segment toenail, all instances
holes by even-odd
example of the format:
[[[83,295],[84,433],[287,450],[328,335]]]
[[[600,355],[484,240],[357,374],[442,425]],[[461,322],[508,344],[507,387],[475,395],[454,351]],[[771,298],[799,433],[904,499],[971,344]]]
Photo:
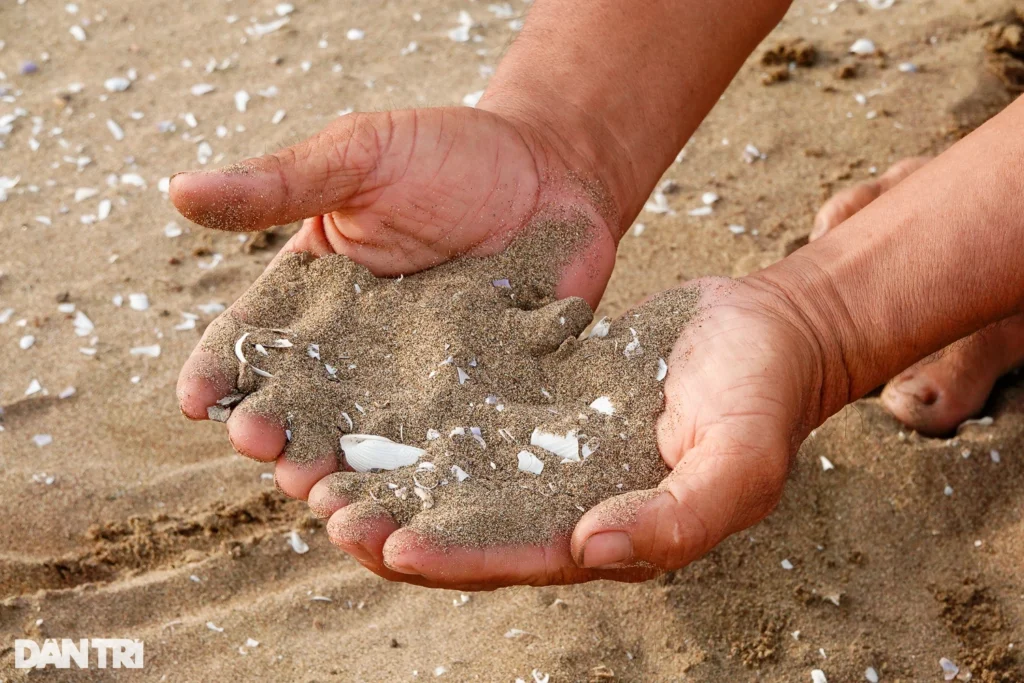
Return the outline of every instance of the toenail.
[[[610,531],[598,533],[590,537],[584,545],[581,565],[586,568],[612,568],[623,564],[631,560],[633,556],[633,549],[630,536],[626,532],[618,531]]]
[[[902,394],[910,396],[919,403],[925,406],[931,406],[935,404],[940,396],[931,383],[917,376],[911,375],[905,379],[899,378],[893,388]]]

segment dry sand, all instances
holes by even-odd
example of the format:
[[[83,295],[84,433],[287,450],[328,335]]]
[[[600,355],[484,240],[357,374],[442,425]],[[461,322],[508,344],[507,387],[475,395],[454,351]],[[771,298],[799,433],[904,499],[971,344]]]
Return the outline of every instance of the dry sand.
[[[135,680],[235,680],[356,681],[434,679],[499,681],[550,673],[551,680],[807,681],[818,667],[833,681],[860,681],[870,665],[887,681],[940,681],[939,657],[948,657],[983,681],[1024,681],[1024,619],[1022,490],[1024,486],[1024,384],[1006,379],[986,411],[995,424],[967,427],[957,440],[933,440],[906,433],[870,397],[843,411],[806,442],[779,511],[755,528],[730,540],[693,567],[648,584],[507,590],[471,596],[384,583],[333,549],[303,505],[281,499],[260,467],[233,454],[219,424],[189,424],[178,414],[173,391],[177,370],[213,316],[209,303],[231,304],[260,273],[278,244],[204,231],[179,219],[159,189],[159,179],[198,165],[199,134],[210,147],[210,165],[272,150],[317,130],[341,110],[456,103],[479,89],[514,33],[482,3],[405,2],[337,4],[327,15],[301,4],[280,31],[242,43],[250,16],[273,21],[273,5],[82,2],[76,16],[56,2],[0,5],[0,68],[6,75],[0,117],[25,109],[2,140],[0,176],[21,178],[0,207],[0,311],[15,309],[0,329],[0,467],[5,532],[0,539],[0,678],[19,680],[10,648],[15,638],[129,636],[146,640],[146,671],[120,677]],[[620,314],[641,297],[700,275],[745,273],[785,255],[805,240],[814,210],[831,191],[869,177],[900,157],[939,151],[1009,101],[1015,62],[997,78],[986,63],[987,25],[1008,7],[995,1],[901,0],[882,12],[848,0],[829,13],[826,2],[797,0],[785,22],[756,54],[667,175],[679,188],[665,197],[674,214],[643,213],[620,248],[618,268],[598,316]],[[796,37],[813,43],[819,60],[780,79],[760,63],[763,50]],[[478,42],[456,43],[447,37],[463,8],[481,23]],[[849,61],[845,49],[860,36],[873,39],[885,56]],[[80,338],[60,303],[74,303],[96,326]],[[103,81],[133,69],[138,77],[126,92],[105,93]],[[723,197],[709,217],[688,217],[708,190]],[[296,555],[285,538],[296,529],[310,552]],[[41,680],[107,679],[51,672],[31,676]],[[252,96],[245,113],[236,111],[233,94],[244,89]],[[81,216],[98,216],[103,199],[111,200],[110,216],[88,225]],[[199,315],[196,329],[176,330],[184,312]],[[132,356],[128,349],[156,344],[159,357]],[[148,294],[148,310],[129,308],[131,293]],[[750,164],[742,156],[748,142],[766,156]],[[88,39],[80,43],[67,31],[82,23]],[[201,82],[217,86],[209,95],[189,94]],[[77,188],[95,188],[99,193],[76,202]],[[345,40],[350,27],[366,31],[362,41]],[[164,236],[171,220],[184,230],[178,238]],[[123,128],[124,140],[114,139],[107,119]],[[36,74],[18,73],[26,60],[37,63]],[[160,121],[174,121],[176,132],[160,132]],[[36,435],[52,435],[52,444],[36,446]],[[25,396],[34,379],[44,390]],[[210,61],[230,67],[206,73]],[[823,472],[821,455],[836,465]]]

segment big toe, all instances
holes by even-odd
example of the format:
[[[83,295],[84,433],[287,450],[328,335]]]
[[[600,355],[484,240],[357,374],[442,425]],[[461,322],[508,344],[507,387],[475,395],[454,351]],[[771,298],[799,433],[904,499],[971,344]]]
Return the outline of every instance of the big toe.
[[[883,405],[901,422],[923,434],[936,436],[950,433],[965,420],[977,415],[984,407],[995,383],[1003,374],[1024,363],[1024,316],[1017,316],[989,327],[948,348],[939,357],[919,363],[892,380],[885,388],[882,394]]]

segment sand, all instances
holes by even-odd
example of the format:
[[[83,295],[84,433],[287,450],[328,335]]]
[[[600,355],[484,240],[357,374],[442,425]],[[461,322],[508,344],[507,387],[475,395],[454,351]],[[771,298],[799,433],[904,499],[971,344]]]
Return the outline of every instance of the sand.
[[[250,16],[273,21],[273,3],[251,8],[234,3],[82,2],[77,16],[55,2],[0,5],[0,69],[7,75],[0,116],[25,108],[0,150],[0,176],[21,178],[0,207],[0,309],[15,309],[0,329],[0,501],[5,527],[0,539],[0,679],[19,680],[10,649],[15,638],[127,636],[145,640],[147,664],[136,680],[402,681],[436,680],[531,681],[534,669],[556,681],[809,681],[815,667],[834,681],[861,681],[870,665],[887,681],[941,681],[939,658],[947,657],[982,681],[1023,681],[1024,606],[1021,492],[1024,487],[1024,386],[1016,376],[1003,381],[986,411],[995,424],[967,427],[956,441],[922,438],[901,429],[870,396],[834,417],[804,445],[779,509],[764,523],[731,539],[689,569],[643,584],[507,590],[470,596],[385,583],[336,551],[304,505],[282,499],[264,467],[234,455],[219,423],[192,424],[179,416],[174,396],[176,373],[221,304],[230,305],[258,277],[280,244],[202,230],[177,216],[159,188],[159,179],[199,164],[196,151],[204,140],[214,152],[207,164],[228,163],[302,139],[344,110],[453,103],[480,89],[513,33],[485,4],[430,1],[345,4],[326,16],[299,2],[287,26],[258,40],[245,35]],[[620,247],[616,273],[595,318],[619,316],[646,296],[706,274],[743,274],[778,259],[806,240],[815,209],[831,192],[872,176],[900,157],[938,152],[1006,104],[1013,93],[988,63],[990,31],[1008,15],[1003,2],[899,1],[883,12],[849,0],[829,13],[826,1],[797,1],[782,25],[757,53],[667,174],[678,190],[665,196],[674,214],[643,213]],[[800,37],[814,45],[819,59],[766,88],[762,52]],[[858,61],[852,78],[839,78],[849,45],[862,36],[873,39],[883,54]],[[447,36],[462,8],[480,22],[480,42],[454,43]],[[92,335],[79,338],[59,302],[73,303],[96,325]],[[138,76],[126,92],[106,93],[102,83],[133,68]],[[710,217],[687,216],[708,190],[722,196]],[[109,680],[109,675],[49,672],[32,674],[38,680]],[[110,301],[145,292],[152,305],[142,312]],[[104,198],[113,202],[109,218],[85,224]],[[243,88],[253,96],[245,113],[236,111],[232,95]],[[294,529],[311,548],[300,556],[287,543]],[[160,357],[131,356],[128,349],[156,344]],[[749,142],[767,157],[748,164],[742,155]],[[185,312],[199,316],[194,329],[175,330]],[[205,81],[218,89],[196,98],[188,88]],[[67,29],[89,18],[82,44]],[[232,60],[229,68],[206,73],[208,60]],[[146,180],[145,189],[120,180],[133,172]],[[110,135],[108,118],[124,128],[124,141]],[[367,32],[361,42],[344,39],[349,27]],[[94,188],[97,195],[75,202],[77,188]],[[35,74],[19,74],[28,59],[39,66]],[[176,132],[160,133],[160,121],[174,121]],[[35,344],[23,351],[18,341],[30,333]],[[44,390],[24,396],[34,378]],[[164,236],[173,220],[183,234]],[[823,454],[836,468],[822,471]]]
[[[210,414],[224,422],[232,408],[272,418],[287,429],[286,458],[302,465],[328,457],[350,472],[332,477],[332,490],[350,503],[375,501],[399,522],[446,543],[476,546],[540,543],[567,536],[585,511],[613,495],[656,487],[668,472],[656,445],[655,424],[665,402],[661,388],[673,344],[697,313],[698,288],[686,287],[665,292],[613,322],[603,318],[588,334],[593,312],[582,298],[555,299],[557,275],[593,229],[576,221],[544,221],[521,234],[502,254],[487,258],[463,258],[409,277],[380,279],[345,257],[287,254],[204,336],[203,349],[218,358],[215,367],[236,369],[237,385]],[[361,450],[367,434],[417,449],[406,463],[353,461],[345,447]]]

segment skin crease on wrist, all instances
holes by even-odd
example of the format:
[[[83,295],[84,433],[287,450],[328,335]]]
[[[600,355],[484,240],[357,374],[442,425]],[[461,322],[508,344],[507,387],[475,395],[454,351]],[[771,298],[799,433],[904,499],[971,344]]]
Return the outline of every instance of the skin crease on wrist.
[[[818,423],[919,360],[992,323],[1024,310],[1024,161],[1024,97],[915,174],[861,211],[839,228],[751,278],[782,294],[809,324],[825,353],[826,381]]]

